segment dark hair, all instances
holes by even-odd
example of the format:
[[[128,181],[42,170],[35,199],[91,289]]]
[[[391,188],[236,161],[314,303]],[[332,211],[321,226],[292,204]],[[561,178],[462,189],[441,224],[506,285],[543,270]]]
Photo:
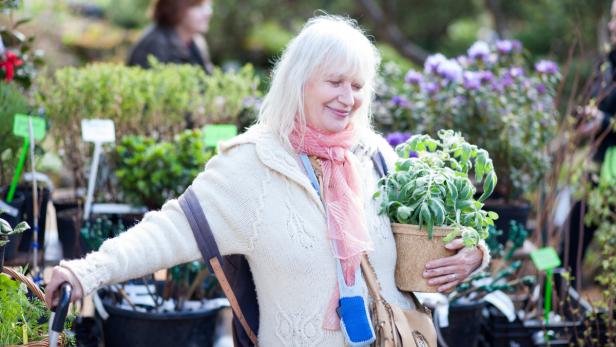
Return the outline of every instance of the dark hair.
[[[157,0],[153,7],[153,19],[157,24],[162,26],[173,27],[177,26],[185,15],[189,8],[203,3],[207,0]]]

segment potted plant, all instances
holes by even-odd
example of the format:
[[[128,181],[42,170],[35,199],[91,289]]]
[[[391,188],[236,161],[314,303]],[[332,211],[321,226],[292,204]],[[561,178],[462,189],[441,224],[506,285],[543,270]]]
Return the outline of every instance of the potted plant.
[[[258,87],[259,80],[255,76],[251,66],[247,65],[238,71],[224,72],[216,70],[212,76],[206,75],[203,69],[194,66],[154,63],[151,69],[145,70],[140,68],[107,63],[88,65],[80,68],[68,67],[56,70],[51,77],[42,76],[37,81],[39,87],[34,95],[37,105],[44,107],[48,116],[54,127],[51,132],[66,155],[65,162],[73,173],[74,188],[86,187],[86,167],[88,148],[81,140],[80,120],[95,118],[114,120],[117,139],[132,135],[141,136],[150,136],[157,140],[170,140],[185,128],[199,128],[206,124],[224,122],[237,123],[239,114],[247,108],[252,108],[255,98],[259,96]]]
[[[586,225],[594,224],[598,226],[595,235],[599,243],[600,256],[602,260],[599,264],[599,273],[595,280],[601,287],[602,298],[593,302],[593,308],[585,318],[585,327],[584,332],[579,334],[578,339],[584,342],[579,345],[588,346],[607,346],[616,344],[616,311],[615,307],[616,299],[616,245],[614,241],[614,234],[616,230],[616,187],[613,182],[604,181],[590,191],[588,202],[588,211],[585,216]]]
[[[389,216],[396,240],[397,252],[396,281],[399,288],[406,291],[433,292],[437,288],[428,285],[426,280],[421,276],[424,266],[429,260],[451,255],[443,244],[461,236],[466,247],[474,247],[479,241],[488,237],[490,227],[498,217],[496,213],[483,210],[484,202],[493,191],[497,181],[492,162],[487,151],[470,144],[459,134],[451,130],[439,130],[437,140],[427,135],[416,135],[395,148],[401,158],[396,162],[394,170],[379,181],[379,190],[374,196],[381,196],[380,212]],[[474,196],[476,190],[471,178],[478,183],[483,182],[483,192],[477,200]],[[415,157],[409,157],[411,152],[416,153]]]
[[[529,67],[520,43],[516,41],[499,41],[492,45],[479,41],[470,47],[467,54],[451,59],[439,54],[432,55],[426,60],[423,71],[410,70],[404,75],[397,67],[390,64],[384,67],[384,78],[377,90],[378,96],[375,108],[375,118],[378,126],[383,132],[404,131],[434,135],[441,129],[454,129],[491,154],[498,180],[493,198],[486,202],[486,208],[498,212],[497,229],[508,230],[510,218],[525,224],[530,211],[529,194],[536,190],[551,164],[548,146],[556,134],[558,114],[554,101],[560,76],[556,63],[545,60],[540,61],[533,67]]]
[[[14,228],[20,220],[23,213],[26,196],[22,191],[16,191],[11,202],[6,201],[8,191],[17,167],[21,149],[23,146],[23,139],[13,135],[13,127],[14,115],[17,113],[28,113],[30,108],[27,99],[15,84],[8,84],[0,81],[0,124],[6,124],[0,128],[0,199],[14,209],[14,213],[10,214],[5,211],[0,211],[0,218],[4,219]],[[21,233],[11,235],[12,242],[5,254],[7,259],[12,259],[16,253],[21,237]]]
[[[529,337],[529,333],[518,320],[511,322],[503,313],[489,322],[485,322],[483,312],[485,307],[492,308],[486,301],[488,294],[492,297],[497,296],[499,303],[507,302],[511,305],[501,304],[497,307],[503,310],[507,307],[515,307],[512,301],[503,293],[518,293],[523,292],[536,283],[536,277],[531,275],[520,276],[523,260],[513,260],[513,255],[523,244],[529,232],[518,223],[513,222],[505,246],[498,241],[499,230],[492,230],[486,242],[489,248],[493,260],[488,271],[484,271],[474,275],[456,287],[447,297],[449,304],[447,327],[438,327],[444,339],[449,346],[471,347],[476,346],[479,340],[482,327],[488,327],[483,333],[483,339],[491,345],[502,345],[510,340],[514,341],[521,333],[524,337],[524,342]]]

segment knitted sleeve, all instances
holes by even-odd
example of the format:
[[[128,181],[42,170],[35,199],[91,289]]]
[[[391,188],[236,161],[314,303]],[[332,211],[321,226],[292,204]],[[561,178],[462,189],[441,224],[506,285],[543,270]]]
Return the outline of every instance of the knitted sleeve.
[[[60,266],[67,268],[78,278],[86,295],[91,293],[102,285],[119,282],[143,276],[164,268],[195,260],[201,256],[190,227],[177,200],[173,199],[164,204],[161,210],[147,213],[141,222],[119,236],[105,241],[98,251],[89,254],[83,259],[61,262]],[[250,186],[256,179],[244,177],[250,175],[252,164],[241,164],[250,161],[244,160],[242,152],[255,152],[246,145],[218,156],[210,160],[206,168],[193,182],[193,187],[204,210],[220,250],[222,254],[246,254],[250,252],[254,239],[251,235],[251,227],[255,214],[250,200],[254,197],[249,193]]]

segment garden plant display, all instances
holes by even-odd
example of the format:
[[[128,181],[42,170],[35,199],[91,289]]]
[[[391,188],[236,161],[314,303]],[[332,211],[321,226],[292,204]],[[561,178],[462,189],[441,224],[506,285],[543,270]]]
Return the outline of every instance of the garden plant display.
[[[441,129],[454,129],[491,154],[499,183],[495,189],[495,196],[510,202],[523,199],[526,194],[535,190],[552,163],[546,148],[556,135],[557,111],[554,104],[557,85],[560,79],[559,68],[555,63],[545,60],[537,62],[533,69],[528,69],[520,42],[514,41],[499,41],[492,45],[479,41],[472,45],[466,55],[451,59],[439,54],[432,55],[426,60],[423,71],[409,70],[405,75],[393,64],[384,65],[383,78],[377,88],[378,97],[375,107],[375,119],[378,127],[386,133],[395,132],[427,133],[433,136]]]

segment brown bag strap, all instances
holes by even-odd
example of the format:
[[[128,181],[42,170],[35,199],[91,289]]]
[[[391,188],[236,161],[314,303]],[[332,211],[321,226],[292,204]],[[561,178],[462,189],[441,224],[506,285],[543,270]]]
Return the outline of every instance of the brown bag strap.
[[[235,295],[230,285],[219,261],[217,258],[213,257],[209,261],[221,286],[223,291],[228,299],[231,305],[232,309],[240,323],[246,332],[250,339],[252,343],[256,346],[258,346],[257,337],[253,331],[250,327],[241,310],[239,304]]]
[[[235,316],[239,321],[244,330],[253,344],[258,347],[257,336],[248,323],[244,315],[234,292],[229,283],[221,264],[221,256],[216,245],[212,243],[214,239],[211,229],[194,191],[190,187],[177,199],[192,230],[200,250],[206,261],[217,278],[225,295],[229,301]]]

